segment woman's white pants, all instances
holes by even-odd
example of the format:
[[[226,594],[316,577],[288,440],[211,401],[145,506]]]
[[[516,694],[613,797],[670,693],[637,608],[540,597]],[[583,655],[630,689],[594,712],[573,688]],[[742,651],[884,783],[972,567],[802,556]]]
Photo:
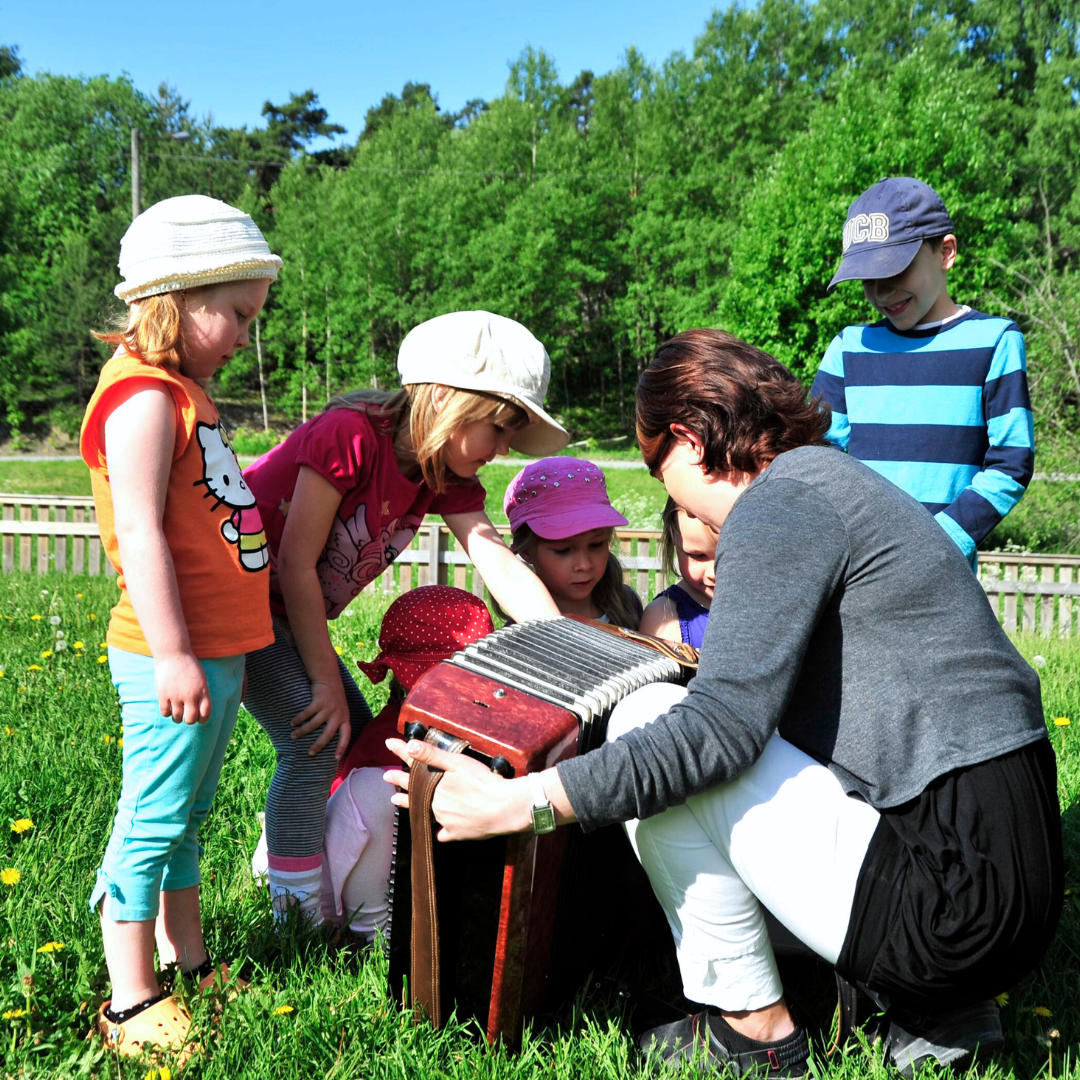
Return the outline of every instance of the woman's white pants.
[[[676,946],[685,996],[691,1000],[731,1012],[764,1008],[783,995],[763,908],[807,947],[832,964],[837,960],[846,935],[858,875],[880,815],[866,803],[846,795],[830,771],[774,733],[758,760],[735,780],[691,797],[687,802],[645,820],[627,821],[626,831],[668,920]],[[687,693],[684,687],[655,683],[628,696],[614,710],[607,729],[609,741],[658,718]]]

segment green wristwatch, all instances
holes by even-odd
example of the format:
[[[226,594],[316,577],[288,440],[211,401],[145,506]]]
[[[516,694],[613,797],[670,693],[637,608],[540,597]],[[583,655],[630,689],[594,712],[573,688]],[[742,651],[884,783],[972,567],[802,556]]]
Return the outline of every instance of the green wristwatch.
[[[554,809],[552,804],[546,795],[540,773],[528,773],[528,777],[532,791],[532,822],[534,834],[546,834],[554,831],[556,827]]]

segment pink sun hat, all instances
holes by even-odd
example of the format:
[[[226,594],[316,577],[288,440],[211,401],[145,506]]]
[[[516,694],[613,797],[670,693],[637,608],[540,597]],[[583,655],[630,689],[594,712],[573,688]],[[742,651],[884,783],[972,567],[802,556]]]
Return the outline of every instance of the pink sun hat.
[[[550,540],[559,540],[598,528],[626,526],[629,521],[610,504],[604,473],[598,466],[585,460],[568,457],[548,457],[528,465],[517,474],[508,487],[504,499],[504,509],[513,532],[525,524],[539,537]]]

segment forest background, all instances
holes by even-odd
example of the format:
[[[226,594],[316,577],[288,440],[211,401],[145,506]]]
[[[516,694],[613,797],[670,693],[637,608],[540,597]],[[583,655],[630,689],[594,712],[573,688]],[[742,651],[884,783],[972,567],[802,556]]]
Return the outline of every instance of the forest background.
[[[843,325],[871,317],[856,283],[827,294],[848,202],[883,175],[914,174],[937,187],[957,223],[961,256],[950,280],[954,299],[1016,318],[1027,336],[1041,474],[1078,473],[1080,405],[1080,196],[1075,189],[1080,142],[1080,0],[763,0],[714,12],[691,48],[651,67],[634,48],[608,74],[560,78],[555,58],[529,47],[511,64],[504,94],[451,115],[439,109],[437,89],[413,82],[370,109],[355,142],[313,152],[321,136],[346,134],[320,106],[315,88],[263,108],[264,127],[221,128],[192,115],[180,89],[164,84],[150,97],[126,80],[26,73],[16,42],[0,46],[0,439],[13,444],[42,433],[74,435],[106,351],[90,334],[120,312],[112,294],[120,239],[131,218],[131,128],[141,131],[142,205],[194,190],[241,205],[254,215],[286,263],[259,325],[259,347],[237,357],[221,376],[220,396],[252,403],[256,429],[272,414],[290,424],[344,388],[393,385],[397,345],[413,324],[451,309],[483,307],[521,320],[547,345],[554,368],[548,403],[579,439],[631,433],[634,381],[660,341],[693,325],[723,326],[772,352],[809,384],[828,341]]]

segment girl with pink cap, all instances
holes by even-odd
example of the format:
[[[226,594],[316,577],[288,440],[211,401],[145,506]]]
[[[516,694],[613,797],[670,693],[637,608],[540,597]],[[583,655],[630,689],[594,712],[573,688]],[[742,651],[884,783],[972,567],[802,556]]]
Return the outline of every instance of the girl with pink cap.
[[[610,504],[603,471],[590,461],[567,457],[548,457],[524,467],[511,482],[504,497],[504,507],[512,532],[511,550],[530,565],[564,615],[581,615],[636,630],[642,614],[642,604],[636,593],[623,582],[623,570],[611,547],[615,527],[628,525],[627,519]]]

